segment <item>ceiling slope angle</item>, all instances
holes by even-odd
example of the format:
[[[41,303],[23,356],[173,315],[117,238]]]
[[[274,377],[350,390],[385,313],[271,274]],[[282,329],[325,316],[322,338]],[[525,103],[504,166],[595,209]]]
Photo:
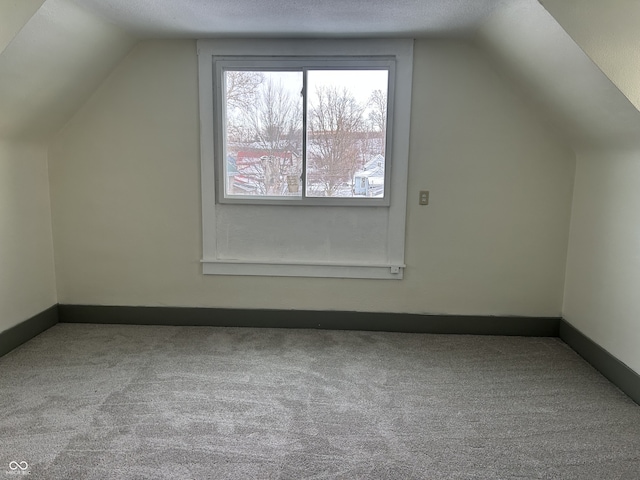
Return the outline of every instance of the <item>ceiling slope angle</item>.
[[[542,4],[586,53],[618,87],[639,110],[640,108],[640,1],[633,0],[539,0]]]
[[[64,125],[133,46],[137,40],[117,27],[90,13],[68,0],[47,0],[41,6],[8,43],[0,55],[0,138],[24,140],[45,140]]]
[[[125,29],[134,35],[143,38],[261,37],[335,37],[394,36],[446,36],[471,34],[482,20],[497,8],[511,0],[257,0],[75,0],[82,6]]]
[[[13,1],[0,1],[0,55],[16,35],[41,6],[45,0],[15,0]]]
[[[640,113],[628,99],[571,38],[552,16],[535,0],[516,0],[493,13],[478,30],[477,39],[499,66],[524,92],[526,96],[560,131],[567,139],[575,151],[594,150],[628,150],[640,147]]]

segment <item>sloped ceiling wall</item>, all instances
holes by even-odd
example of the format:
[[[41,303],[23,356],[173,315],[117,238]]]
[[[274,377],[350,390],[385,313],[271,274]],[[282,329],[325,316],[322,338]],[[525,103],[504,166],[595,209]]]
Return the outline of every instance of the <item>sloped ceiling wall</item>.
[[[68,0],[47,0],[30,18],[26,19],[39,2],[26,1],[23,8],[6,8],[1,11],[4,26],[1,41],[7,45],[0,53],[0,139],[39,140],[47,138],[60,129],[86,100],[112,69],[131,48],[137,40],[119,28],[87,12]]]
[[[569,142],[575,151],[616,149],[621,150],[634,149],[640,145],[640,113],[617,87],[583,51],[548,12],[537,1],[514,1],[490,17],[478,31],[477,39],[496,61],[502,71],[506,72],[524,92],[526,96]]]
[[[45,0],[3,0],[0,4],[0,54],[6,47],[22,28],[41,6]]]
[[[640,109],[640,2],[633,0],[540,0],[542,4],[585,52],[595,62],[636,108]]]

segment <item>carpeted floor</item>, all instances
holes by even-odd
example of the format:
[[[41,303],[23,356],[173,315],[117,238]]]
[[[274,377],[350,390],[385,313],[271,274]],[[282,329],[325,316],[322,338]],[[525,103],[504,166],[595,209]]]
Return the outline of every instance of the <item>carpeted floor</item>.
[[[59,324],[0,359],[0,478],[79,479],[517,479],[640,479],[640,408],[558,339],[538,338],[404,334],[342,331]]]

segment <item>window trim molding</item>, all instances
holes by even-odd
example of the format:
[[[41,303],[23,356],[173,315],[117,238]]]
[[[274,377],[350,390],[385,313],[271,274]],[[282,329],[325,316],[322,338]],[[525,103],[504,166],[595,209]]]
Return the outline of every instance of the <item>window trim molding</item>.
[[[197,41],[199,90],[203,258],[203,274],[328,277],[387,279],[403,279],[405,244],[411,103],[411,93],[413,66],[413,39],[339,40],[299,40],[221,39],[217,40],[206,39]],[[276,56],[393,56],[396,60],[396,73],[393,103],[394,109],[393,116],[391,168],[387,234],[387,262],[349,264],[313,262],[291,262],[251,261],[221,258],[217,255],[216,228],[217,215],[216,190],[218,186],[215,175],[214,111],[213,57],[227,56]],[[328,209],[342,207],[325,205]]]
[[[330,277],[345,278],[376,279],[402,279],[405,265],[350,263],[326,262],[302,262],[298,263],[290,262],[262,261],[258,262],[234,260],[206,260],[202,260],[204,274],[228,275],[265,276],[319,277],[324,278]]]

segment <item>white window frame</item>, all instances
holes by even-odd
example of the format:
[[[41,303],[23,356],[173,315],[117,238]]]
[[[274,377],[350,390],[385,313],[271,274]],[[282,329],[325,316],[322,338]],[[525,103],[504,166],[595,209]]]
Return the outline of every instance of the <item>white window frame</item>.
[[[215,154],[215,173],[218,179],[216,202],[232,204],[281,205],[384,206],[388,206],[390,197],[390,183],[392,163],[389,159],[393,150],[393,123],[395,76],[395,57],[378,55],[374,57],[350,56],[333,57],[315,56],[261,57],[253,55],[249,56],[213,56],[213,64],[214,104],[221,107],[214,110],[214,141],[216,145]],[[385,167],[384,194],[383,198],[369,197],[311,197],[306,195],[306,166],[308,162],[304,160],[301,186],[302,196],[281,197],[226,195],[225,188],[226,154],[222,138],[226,127],[224,93],[222,76],[225,69],[236,69],[256,71],[302,71],[305,75],[308,70],[320,69],[327,70],[384,70],[389,72],[387,95],[387,127],[385,133]],[[306,100],[308,92],[304,92]],[[303,157],[307,158],[304,150]],[[302,132],[303,136],[308,132]]]
[[[199,80],[203,248],[203,274],[326,277],[388,279],[402,279],[405,266],[404,261],[409,143],[413,54],[413,41],[403,39],[349,40],[290,40],[222,39],[218,40],[197,40]],[[216,210],[224,205],[217,202],[216,157],[220,151],[215,141],[215,127],[216,91],[214,87],[214,57],[270,57],[337,58],[393,58],[395,62],[395,77],[389,81],[394,83],[393,98],[387,100],[393,107],[393,116],[389,120],[392,130],[389,134],[392,145],[387,152],[386,168],[390,171],[384,207],[370,207],[388,209],[387,231],[380,234],[387,236],[387,251],[386,258],[373,262],[282,261],[237,259],[233,260],[219,258],[216,246]],[[344,206],[352,206],[365,199],[333,199],[339,201],[331,207],[325,201],[330,199],[321,198],[324,202],[316,203],[327,208],[340,208]],[[256,201],[246,208],[256,208]]]

